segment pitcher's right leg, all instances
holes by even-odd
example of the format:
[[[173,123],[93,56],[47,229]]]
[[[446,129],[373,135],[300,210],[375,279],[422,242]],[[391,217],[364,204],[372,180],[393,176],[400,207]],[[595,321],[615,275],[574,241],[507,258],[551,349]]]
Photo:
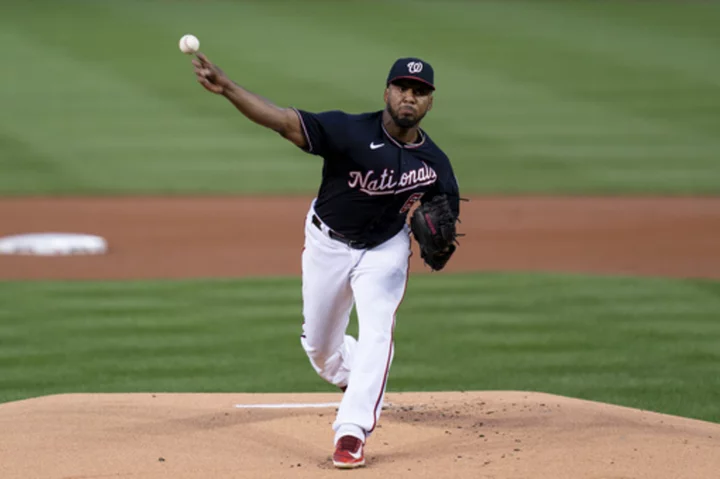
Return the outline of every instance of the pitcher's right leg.
[[[326,236],[310,222],[312,210],[305,225],[305,248],[302,255],[302,287],[304,324],[301,342],[315,371],[325,380],[341,388],[347,386],[350,370],[350,365],[356,344],[356,339],[345,335],[353,304],[353,294],[349,277],[353,259],[348,248],[344,245]]]
[[[353,362],[353,369],[349,387],[343,397],[333,427],[336,432],[335,441],[349,435],[365,440],[374,430],[380,417],[389,372],[394,356],[393,336],[396,314],[405,293],[409,271],[410,243],[408,233],[405,229],[394,237],[378,247],[368,250],[353,271],[351,282],[355,297],[359,326],[359,340]]]

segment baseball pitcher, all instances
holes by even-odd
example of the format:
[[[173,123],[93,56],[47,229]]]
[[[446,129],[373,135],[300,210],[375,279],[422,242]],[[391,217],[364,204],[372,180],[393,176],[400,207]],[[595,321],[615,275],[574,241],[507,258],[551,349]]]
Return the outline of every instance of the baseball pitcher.
[[[345,391],[334,424],[334,465],[339,468],[353,468],[365,465],[364,445],[378,424],[394,352],[393,335],[397,311],[406,289],[411,251],[411,234],[417,240],[423,261],[434,271],[442,270],[456,249],[456,224],[459,214],[459,188],[449,159],[420,126],[420,122],[433,106],[434,72],[430,64],[418,58],[401,58],[394,62],[385,81],[383,110],[361,114],[350,114],[337,110],[313,113],[297,108],[282,108],[236,84],[201,52],[192,61],[198,82],[208,91],[223,96],[251,121],[273,130],[306,152],[323,158],[322,179],[318,193],[309,206],[305,223],[305,241],[302,259],[303,324],[301,342],[312,366],[320,377]],[[358,316],[359,334],[357,339],[346,334],[353,306]],[[409,222],[407,217],[414,205]]]

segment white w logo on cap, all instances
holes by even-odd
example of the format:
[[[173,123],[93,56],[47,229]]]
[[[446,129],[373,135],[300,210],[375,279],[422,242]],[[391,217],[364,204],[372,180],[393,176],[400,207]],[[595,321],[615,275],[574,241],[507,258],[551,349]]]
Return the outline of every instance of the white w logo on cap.
[[[418,73],[422,71],[423,67],[423,63],[421,62],[416,62],[412,61],[407,64],[407,65],[409,73]]]

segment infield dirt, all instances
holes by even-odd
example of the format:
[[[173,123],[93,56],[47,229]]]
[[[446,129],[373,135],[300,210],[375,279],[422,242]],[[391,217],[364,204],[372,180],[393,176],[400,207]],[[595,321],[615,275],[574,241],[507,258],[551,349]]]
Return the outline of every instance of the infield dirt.
[[[0,279],[128,279],[299,275],[303,242],[303,222],[311,199],[303,197],[291,198],[144,198],[0,198],[0,236],[39,232],[80,232],[100,235],[108,240],[109,254],[101,256],[43,257],[0,256]],[[443,272],[494,271],[540,271],[677,277],[720,278],[720,198],[553,198],[543,197],[505,198],[481,197],[462,204],[460,232],[465,233],[458,251]],[[412,273],[430,272],[421,262],[415,247],[411,268]]]

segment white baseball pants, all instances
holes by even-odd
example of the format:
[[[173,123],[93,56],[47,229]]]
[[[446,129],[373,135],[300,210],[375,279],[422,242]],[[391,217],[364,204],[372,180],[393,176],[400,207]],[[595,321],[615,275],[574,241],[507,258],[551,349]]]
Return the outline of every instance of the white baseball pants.
[[[314,369],[323,379],[339,387],[347,387],[334,423],[335,442],[344,435],[356,436],[365,441],[375,428],[380,417],[387,379],[394,354],[393,335],[396,313],[405,293],[409,270],[410,245],[409,230],[407,226],[391,239],[372,249],[354,249],[328,236],[328,227],[322,223],[320,230],[312,222],[313,210],[312,205],[305,221],[305,242],[302,258],[302,288],[304,321],[301,343]],[[357,340],[346,333],[353,304],[356,308],[359,336]]]

